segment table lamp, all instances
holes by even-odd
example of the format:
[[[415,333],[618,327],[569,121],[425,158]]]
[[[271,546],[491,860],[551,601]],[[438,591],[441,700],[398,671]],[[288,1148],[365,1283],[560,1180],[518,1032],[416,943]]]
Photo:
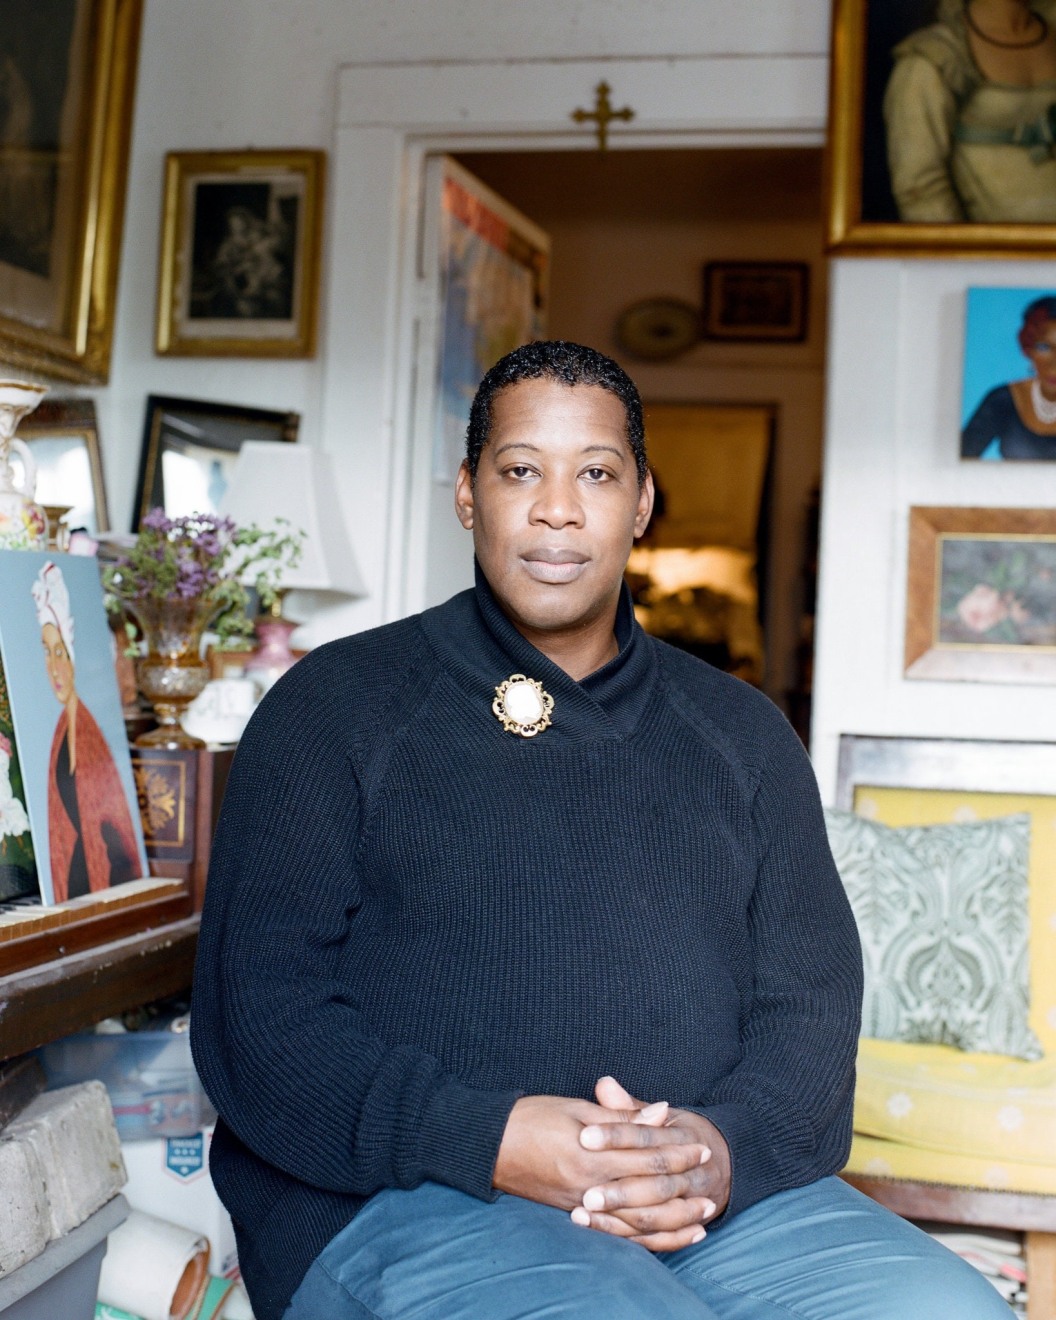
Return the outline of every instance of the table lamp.
[[[241,527],[253,523],[268,529],[279,517],[306,534],[299,564],[284,569],[273,611],[255,622],[261,645],[245,666],[249,673],[267,687],[296,660],[288,644],[296,623],[282,617],[283,599],[290,590],[354,597],[366,595],[338,499],[331,456],[305,444],[249,440],[242,443],[226,493],[220,502],[221,510]]]

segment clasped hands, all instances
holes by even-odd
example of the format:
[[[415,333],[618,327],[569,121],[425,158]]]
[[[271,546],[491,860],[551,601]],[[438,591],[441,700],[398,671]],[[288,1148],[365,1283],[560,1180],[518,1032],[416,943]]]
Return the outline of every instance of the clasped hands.
[[[632,1096],[612,1077],[602,1077],[594,1087],[597,1104],[555,1096],[528,1096],[518,1100],[511,1111],[496,1163],[494,1185],[500,1190],[568,1210],[575,1223],[632,1240],[655,1252],[675,1251],[703,1239],[704,1225],[726,1209],[730,1190],[730,1159],[727,1144],[717,1128],[701,1115],[660,1102],[648,1105]]]

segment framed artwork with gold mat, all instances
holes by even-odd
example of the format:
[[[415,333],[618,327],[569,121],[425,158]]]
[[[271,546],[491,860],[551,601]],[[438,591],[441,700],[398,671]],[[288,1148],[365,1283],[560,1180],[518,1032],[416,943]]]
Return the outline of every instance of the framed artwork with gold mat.
[[[142,0],[8,0],[0,40],[0,356],[9,364],[80,382],[105,383],[108,377],[115,308]]]
[[[315,352],[325,158],[320,150],[222,152],[172,152],[166,158],[156,346],[159,354],[192,356],[309,357]]]
[[[987,0],[834,0],[828,171],[828,244],[831,249],[867,254],[984,256],[1051,249],[1056,239],[1056,157],[1052,150],[1056,108],[1056,0],[1016,0],[998,5]]]
[[[906,678],[1050,684],[1056,681],[1056,509],[913,507],[910,512],[905,659]]]

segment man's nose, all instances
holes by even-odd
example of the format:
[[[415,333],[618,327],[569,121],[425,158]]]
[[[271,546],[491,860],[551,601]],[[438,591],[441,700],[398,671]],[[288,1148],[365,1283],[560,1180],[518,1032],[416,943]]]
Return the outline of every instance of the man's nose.
[[[532,519],[552,527],[563,527],[569,525],[581,525],[583,521],[583,509],[575,482],[555,477],[543,478],[537,489],[532,511]]]

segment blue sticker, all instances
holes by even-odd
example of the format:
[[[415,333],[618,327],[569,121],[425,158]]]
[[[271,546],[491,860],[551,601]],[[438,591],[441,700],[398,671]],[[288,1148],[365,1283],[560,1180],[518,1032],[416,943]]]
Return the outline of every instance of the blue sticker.
[[[166,1139],[166,1169],[181,1180],[187,1181],[203,1171],[205,1163],[205,1143],[204,1134],[200,1132],[190,1137],[171,1137]]]

